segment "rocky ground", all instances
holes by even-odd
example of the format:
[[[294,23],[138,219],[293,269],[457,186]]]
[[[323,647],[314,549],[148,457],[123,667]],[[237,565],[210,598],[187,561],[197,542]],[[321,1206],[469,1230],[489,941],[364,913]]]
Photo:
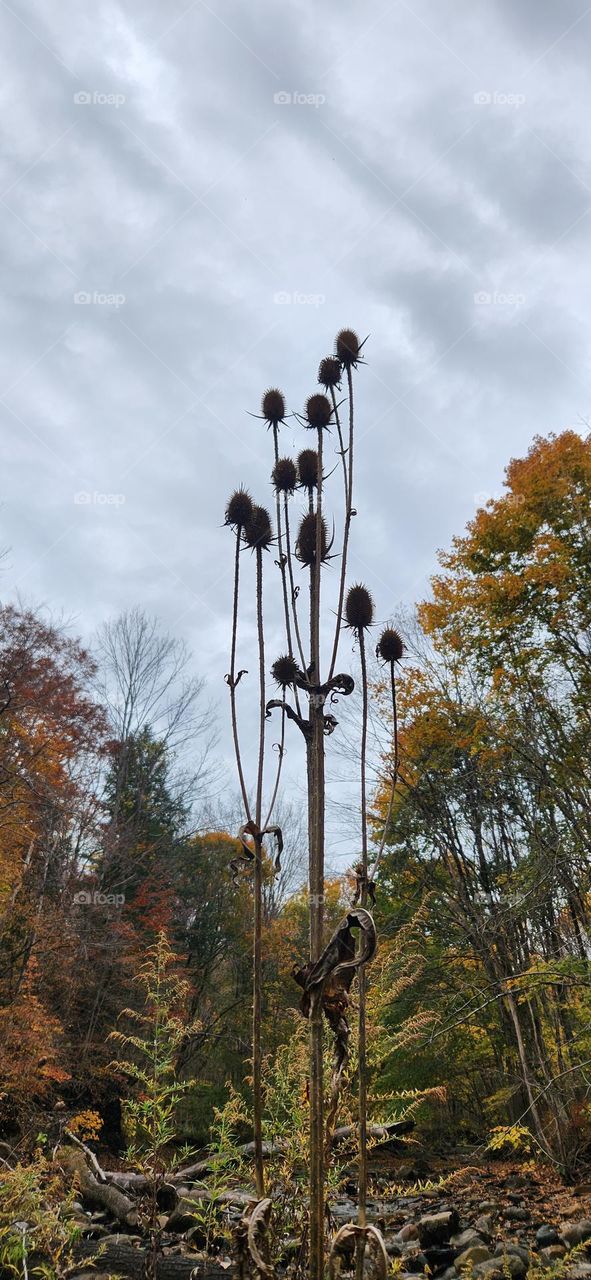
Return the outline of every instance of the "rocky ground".
[[[453,1163],[441,1161],[414,1167],[392,1159],[374,1170],[368,1216],[384,1233],[387,1250],[403,1280],[415,1280],[418,1274],[437,1276],[441,1280],[519,1280],[529,1272],[552,1269],[569,1280],[591,1280],[591,1182],[568,1189],[550,1169],[531,1164],[471,1161],[469,1157]],[[164,1280],[195,1276],[218,1280],[233,1272],[232,1259],[223,1252],[212,1258],[205,1258],[200,1232],[182,1200],[171,1213],[162,1215],[163,1251],[157,1274]],[[129,1276],[140,1275],[143,1243],[131,1226],[128,1232],[111,1223],[108,1212],[96,1212],[81,1203],[76,1206],[88,1253],[100,1244],[105,1251],[93,1273],[93,1280],[106,1280],[111,1268]],[[356,1218],[355,1184],[352,1180],[330,1206],[333,1230]],[[244,1204],[227,1205],[229,1219],[240,1217]],[[289,1250],[279,1270],[285,1273]]]
[[[578,1278],[591,1277],[591,1183],[567,1189],[550,1169],[494,1162],[472,1165],[467,1159],[450,1173],[444,1164],[432,1168],[428,1178],[431,1184],[442,1178],[442,1189],[417,1190],[416,1183],[408,1195],[400,1194],[400,1168],[374,1179],[374,1197],[369,1208],[369,1218],[382,1227],[390,1257],[399,1259],[402,1278],[424,1273],[451,1280],[460,1275],[470,1275],[476,1280],[499,1280],[510,1275],[518,1280],[531,1269],[552,1268],[576,1246],[581,1246],[568,1262],[567,1275]],[[354,1202],[345,1196],[332,1207],[338,1225],[355,1212]],[[399,1184],[393,1195],[393,1176]],[[583,1246],[589,1241],[589,1260]]]

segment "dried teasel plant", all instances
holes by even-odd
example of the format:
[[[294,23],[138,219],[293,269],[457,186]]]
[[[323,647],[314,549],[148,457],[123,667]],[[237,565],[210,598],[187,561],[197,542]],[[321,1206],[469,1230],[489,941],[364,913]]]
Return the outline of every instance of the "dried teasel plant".
[[[360,1016],[359,1136],[360,1142],[360,1230],[364,1231],[367,1184],[367,1068],[364,1054],[365,1016],[365,968],[377,950],[375,928],[368,904],[371,900],[367,824],[366,756],[367,736],[367,695],[366,632],[373,622],[374,606],[368,590],[358,583],[346,591],[349,542],[353,517],[354,407],[354,375],[362,360],[363,343],[350,328],[337,334],[334,353],[321,361],[317,375],[321,388],[306,400],[304,413],[291,415],[308,433],[316,433],[315,447],[304,447],[296,461],[279,453],[279,433],[288,415],[283,393],[273,387],[263,395],[260,414],[273,438],[271,481],[275,497],[275,530],[267,514],[239,488],[229,501],[225,519],[235,531],[234,605],[229,684],[233,738],[245,817],[241,831],[242,861],[254,868],[253,1025],[253,1060],[255,1163],[256,1190],[268,1221],[261,1139],[261,885],[264,839],[273,832],[281,846],[282,836],[271,824],[278,791],[287,723],[301,731],[306,751],[308,823],[309,955],[293,972],[302,990],[301,1009],[309,1024],[309,1273],[311,1280],[325,1280],[327,1254],[325,1235],[325,1178],[343,1073],[348,1057],[349,1026],[347,1016],[351,984],[358,979]],[[325,796],[325,743],[338,724],[332,707],[355,688],[351,675],[337,670],[340,643],[346,626],[352,630],[359,648],[362,690],[361,859],[357,899],[328,942],[324,934]],[[255,558],[255,590],[258,653],[259,737],[255,800],[251,803],[243,767],[237,723],[237,689],[243,695],[247,665],[236,670],[241,554],[249,547]],[[285,646],[269,670],[279,695],[266,700],[263,589],[264,553],[277,546]],[[326,494],[325,458],[334,447],[342,474],[343,518],[339,545],[325,514]],[[280,719],[279,760],[265,807],[265,732],[278,712]],[[323,672],[323,576],[341,556],[334,589],[338,606],[326,612],[329,660]],[[333,1036],[333,1069],[328,1108],[324,1098],[323,1055],[325,1024]],[[304,505],[293,529],[291,509],[302,497]],[[261,1256],[251,1264],[261,1274]]]

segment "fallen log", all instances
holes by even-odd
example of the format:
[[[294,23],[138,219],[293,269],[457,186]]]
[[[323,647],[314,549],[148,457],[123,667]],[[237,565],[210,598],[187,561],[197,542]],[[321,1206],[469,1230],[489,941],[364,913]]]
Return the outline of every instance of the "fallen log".
[[[143,1280],[146,1250],[125,1243],[122,1239],[121,1243],[108,1243],[101,1254],[97,1257],[97,1242],[81,1241],[76,1245],[76,1254],[80,1259],[82,1272],[83,1258],[95,1257],[94,1270],[96,1275],[116,1275],[135,1280]],[[234,1267],[224,1266],[212,1259],[204,1259],[194,1254],[167,1254],[158,1257],[156,1272],[157,1280],[228,1280],[233,1276]]]
[[[372,1140],[373,1147],[386,1147],[391,1143],[395,1143],[397,1139],[403,1135],[412,1131],[415,1127],[415,1120],[408,1119],[383,1125],[371,1124],[367,1126],[367,1137]],[[334,1130],[332,1141],[334,1146],[356,1135],[357,1127],[352,1125],[345,1125]]]
[[[381,1125],[368,1125],[368,1136],[372,1139],[374,1147],[387,1147],[389,1143],[394,1146],[398,1138],[414,1129],[416,1123],[411,1119]],[[177,1186],[209,1176],[216,1172],[218,1163],[213,1155],[185,1167],[169,1177],[167,1181],[169,1185]],[[138,1192],[145,1190],[148,1184],[144,1176],[136,1173],[103,1171],[105,1178],[111,1183],[125,1191]],[[356,1135],[356,1126],[346,1125],[336,1129],[332,1137],[333,1147]],[[267,1158],[281,1154],[284,1149],[284,1144],[280,1142],[263,1142],[263,1156]],[[248,1142],[236,1148],[237,1156],[246,1157],[254,1155],[254,1142]]]
[[[107,1210],[115,1218],[126,1226],[132,1227],[137,1224],[138,1216],[136,1205],[120,1189],[108,1183],[101,1183],[89,1168],[85,1154],[81,1150],[63,1147],[58,1149],[55,1159],[64,1172],[77,1180],[81,1198],[92,1206]]]

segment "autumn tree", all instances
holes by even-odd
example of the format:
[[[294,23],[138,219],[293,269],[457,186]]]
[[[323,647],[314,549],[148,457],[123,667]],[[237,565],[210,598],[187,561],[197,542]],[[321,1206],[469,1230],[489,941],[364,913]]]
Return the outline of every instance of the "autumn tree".
[[[513,461],[507,469],[507,493],[482,509],[441,560],[442,572],[433,579],[432,596],[417,612],[422,630],[401,689],[401,772],[388,831],[390,869],[437,895],[436,933],[441,937],[444,965],[440,1037],[447,1029],[470,1039],[470,1028],[481,1028],[491,1100],[511,1120],[527,1122],[542,1150],[570,1170],[576,1146],[573,1136],[578,1070],[586,1054],[590,779],[587,749],[591,668],[590,625],[591,442],[570,431],[561,436],[536,440],[526,458]]]
[[[106,720],[89,689],[96,669],[88,652],[75,640],[36,613],[7,605],[0,609],[0,1041],[0,1070],[5,1081],[7,1104],[47,1096],[53,1083],[67,1078],[70,1054],[64,1035],[70,989],[72,949],[69,943],[69,918],[81,858],[96,819],[97,801],[92,783],[105,742]]]

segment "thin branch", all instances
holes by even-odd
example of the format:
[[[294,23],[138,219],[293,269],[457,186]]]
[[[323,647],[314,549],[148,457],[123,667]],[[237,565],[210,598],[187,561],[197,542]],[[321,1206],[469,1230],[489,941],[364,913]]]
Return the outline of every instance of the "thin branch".
[[[303,670],[306,670],[306,661],[300,632],[297,608],[297,600],[298,596],[295,587],[293,572],[293,559],[291,545],[288,508],[288,499],[287,494],[284,497],[284,509],[287,565],[288,569],[294,627],[297,643],[300,662]]]
[[[238,614],[239,587],[240,543],[240,527],[236,533],[234,588],[230,672],[227,681],[230,690],[231,720],[235,756],[243,803],[247,820],[251,822],[251,815],[242,764],[238,732],[236,704],[236,688],[242,673],[236,678],[236,657]]]
[[[280,782],[283,761],[285,753],[285,722],[286,718],[285,711],[285,707],[283,707],[281,721],[281,735],[278,747],[279,755],[278,764],[275,781],[267,815],[263,827],[268,828],[276,801]]]
[[[350,527],[353,514],[352,500],[353,496],[353,457],[354,411],[352,370],[349,364],[347,370],[349,405],[349,426],[348,465],[345,469],[348,473],[348,484],[345,479],[345,501],[346,505],[339,593],[334,639],[329,674],[329,680],[334,672],[337,660],[342,622],[344,597],[347,567]],[[342,446],[342,436],[339,424],[339,439]]]
[[[382,857],[389,830],[398,777],[399,763],[399,748],[396,687],[394,659],[390,663],[390,678],[393,724],[393,735],[394,763],[387,811],[379,847],[371,871],[370,879],[374,881]]]

